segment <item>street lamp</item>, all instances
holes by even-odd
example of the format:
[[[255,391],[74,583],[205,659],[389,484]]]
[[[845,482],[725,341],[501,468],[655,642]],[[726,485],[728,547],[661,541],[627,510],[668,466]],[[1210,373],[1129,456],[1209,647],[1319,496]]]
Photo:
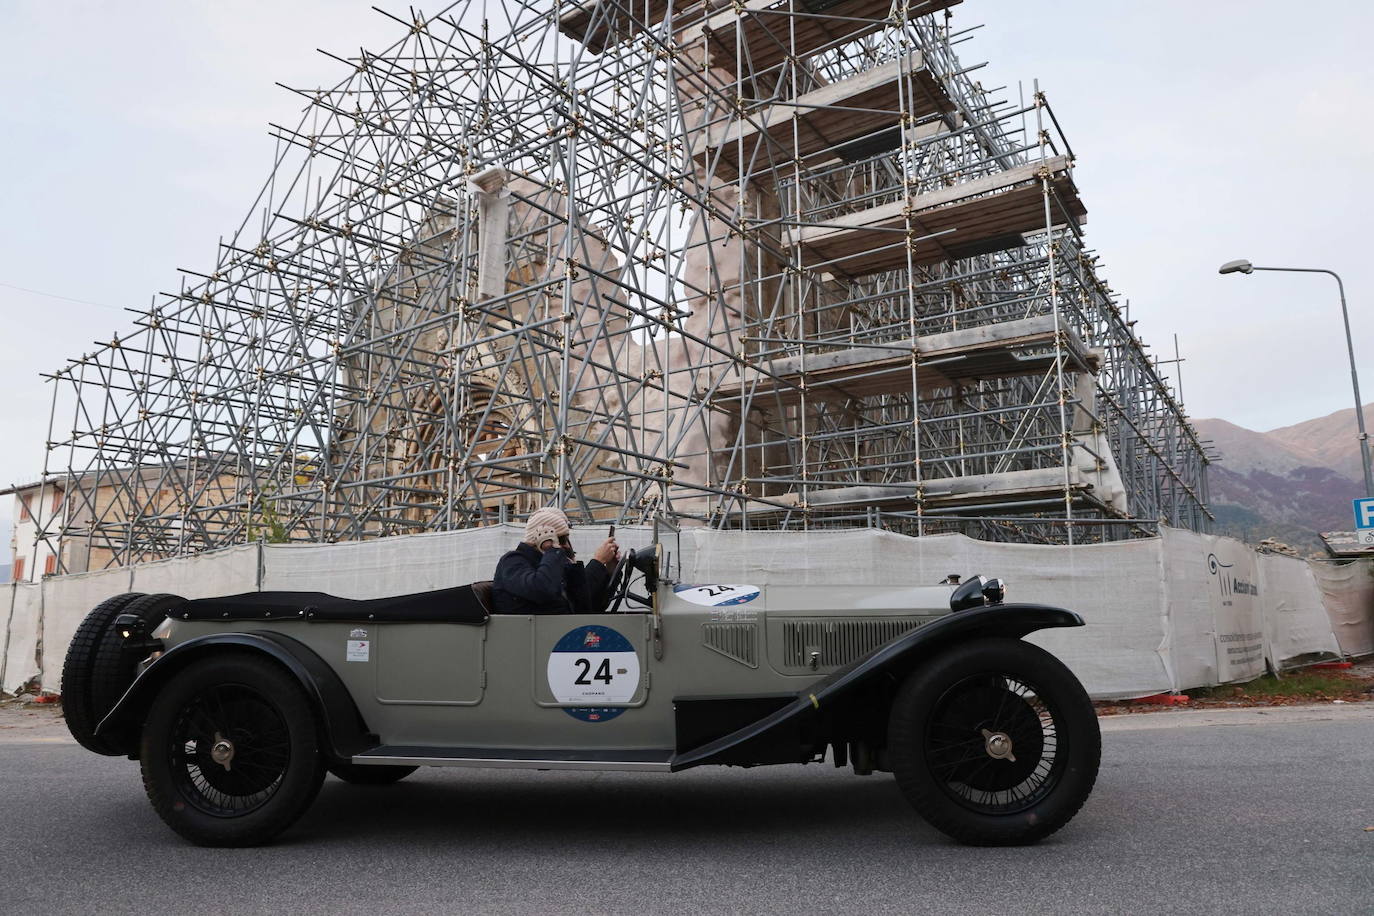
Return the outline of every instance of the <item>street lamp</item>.
[[[1338,284],[1355,401],[1355,413],[1357,421],[1366,497],[1374,497],[1374,474],[1371,470],[1371,460],[1368,437],[1365,426],[1362,401],[1360,396],[1358,378],[1343,283],[1339,275],[1328,269],[1256,267],[1250,261],[1241,259],[1227,262],[1218,269],[1220,274],[1242,273],[1249,274],[1255,271],[1321,273],[1331,275]]]

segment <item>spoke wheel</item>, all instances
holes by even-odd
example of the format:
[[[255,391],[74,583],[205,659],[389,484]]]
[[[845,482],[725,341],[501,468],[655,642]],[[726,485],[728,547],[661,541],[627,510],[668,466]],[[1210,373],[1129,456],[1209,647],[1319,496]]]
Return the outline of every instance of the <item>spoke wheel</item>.
[[[233,818],[257,810],[269,801],[281,784],[290,762],[290,741],[286,724],[272,704],[250,687],[233,684],[213,686],[195,696],[183,709],[174,726],[169,748],[170,766],[182,795],[189,803],[210,815]]]
[[[1063,773],[1064,757],[1058,753],[1057,719],[1036,688],[1018,678],[992,673],[968,676],[949,688],[937,701],[928,720],[925,747],[927,763],[934,777],[951,797],[972,810],[992,814],[1006,814],[1026,810],[1050,792]]]
[[[314,711],[297,680],[269,658],[242,652],[224,652],[191,663],[164,686],[149,710],[141,741],[140,751],[145,789],[157,813],[175,831],[198,845],[245,846],[266,842],[296,821],[316,797],[325,772],[318,743],[319,728]]]
[[[1012,845],[1034,842],[1059,829],[1076,814],[1092,790],[1100,760],[1100,735],[1094,710],[1084,688],[1063,664],[1040,648],[1016,639],[986,638],[955,646],[927,659],[906,677],[893,701],[889,721],[888,752],[899,787],[919,814],[950,837],[974,845]]]

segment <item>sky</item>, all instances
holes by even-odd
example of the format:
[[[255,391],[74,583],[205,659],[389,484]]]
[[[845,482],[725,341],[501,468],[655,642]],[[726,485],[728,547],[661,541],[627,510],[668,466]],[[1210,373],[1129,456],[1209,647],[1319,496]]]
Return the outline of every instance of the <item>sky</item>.
[[[1170,358],[1178,334],[1185,406],[1194,417],[1220,417],[1260,431],[1320,416],[1353,404],[1335,283],[1327,276],[1285,274],[1217,275],[1218,264],[1239,257],[1261,265],[1331,268],[1344,275],[1366,401],[1374,400],[1374,268],[1365,247],[1363,215],[1374,209],[1368,170],[1374,159],[1374,125],[1367,102],[1374,75],[1366,38],[1374,29],[1374,4],[1313,0],[1300,6],[1263,0],[1160,0],[1150,3],[1092,0],[970,0],[954,9],[960,28],[982,24],[958,50],[986,87],[1041,84],[1077,156],[1076,180],[1089,210],[1087,234],[1113,287],[1129,300],[1138,332],[1161,358]],[[400,25],[369,8],[374,0],[229,0],[225,2],[6,0],[0,3],[0,33],[10,38],[0,59],[4,143],[0,143],[0,382],[0,485],[33,480],[42,468],[51,392],[40,376],[130,324],[128,312],[178,284],[177,268],[212,265],[217,241],[238,226],[270,169],[269,121],[294,122],[300,101],[275,83],[307,88],[337,81],[341,65],[316,52],[319,47],[344,55],[394,42]],[[405,16],[406,7],[382,0],[377,4]]]

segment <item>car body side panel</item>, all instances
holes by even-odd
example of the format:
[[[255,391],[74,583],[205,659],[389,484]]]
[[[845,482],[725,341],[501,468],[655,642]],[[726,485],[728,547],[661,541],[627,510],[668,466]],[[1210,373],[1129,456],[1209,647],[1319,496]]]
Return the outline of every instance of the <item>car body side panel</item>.
[[[123,696],[97,726],[96,733],[116,741],[124,752],[133,755],[138,749],[139,735],[148,710],[160,689],[188,665],[212,652],[245,651],[266,655],[285,667],[299,682],[319,715],[326,752],[336,759],[345,760],[374,743],[352,697],[333,668],[307,646],[285,634],[277,631],[225,632],[221,626],[216,632],[202,633],[167,648],[161,656],[138,676]]]
[[[777,747],[796,746],[795,736],[805,733],[821,716],[844,715],[844,705],[851,697],[860,696],[865,686],[893,671],[900,673],[928,652],[938,651],[941,646],[989,636],[1020,638],[1039,629],[1085,625],[1080,615],[1060,608],[1026,604],[1005,604],[951,613],[928,625],[916,628],[867,656],[836,671],[799,692],[795,699],[754,723],[674,758],[673,770],[720,762],[740,763],[749,759],[748,747],[758,747],[760,753],[770,756],[757,762],[775,762],[771,756]]]
[[[1019,633],[1067,622],[1021,620],[1011,606],[950,614],[939,602],[948,600],[949,589],[815,586],[721,592],[722,605],[705,604],[700,590],[685,595],[667,585],[658,593],[662,657],[655,657],[653,614],[643,611],[610,615],[493,615],[485,625],[415,622],[357,623],[292,620],[256,625],[303,644],[333,671],[380,745],[443,748],[609,752],[616,750],[683,750],[677,731],[676,698],[801,697],[753,724],[766,732],[773,717],[794,722],[812,706],[811,693],[830,695],[915,648],[990,626]],[[175,620],[166,647],[227,630],[233,623]],[[700,763],[710,756],[697,747],[688,757]],[[577,679],[589,682],[568,693]]]

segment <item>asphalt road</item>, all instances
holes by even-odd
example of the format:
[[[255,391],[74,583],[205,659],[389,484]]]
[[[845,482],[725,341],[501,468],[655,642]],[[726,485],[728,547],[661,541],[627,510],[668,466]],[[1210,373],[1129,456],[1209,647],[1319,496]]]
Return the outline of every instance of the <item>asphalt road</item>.
[[[1171,712],[1104,720],[1104,765],[1092,799],[1069,827],[1034,848],[974,849],[954,845],[913,816],[888,776],[859,777],[824,766],[699,770],[676,775],[555,773],[428,769],[393,787],[367,790],[329,779],[311,812],[270,848],[215,851],[188,846],[163,826],[144,799],[136,763],[88,754],[50,728],[0,728],[0,912],[17,914],[162,912],[231,913],[970,913],[1368,913],[1374,910],[1374,821],[1374,704],[1309,710],[1204,714]]]

